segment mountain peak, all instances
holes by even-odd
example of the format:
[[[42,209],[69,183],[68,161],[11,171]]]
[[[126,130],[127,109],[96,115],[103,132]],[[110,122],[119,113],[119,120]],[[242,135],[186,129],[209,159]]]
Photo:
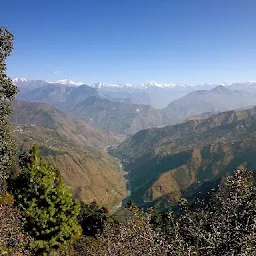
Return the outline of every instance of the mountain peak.
[[[91,85],[92,88],[96,88],[96,89],[104,87],[104,84],[102,82],[98,82]]]
[[[222,85],[218,85],[218,86],[212,89],[211,91],[217,93],[229,93],[232,91],[230,90],[224,86]]]
[[[125,88],[132,87],[132,85],[130,84],[107,84],[100,82],[96,82],[98,83],[94,83],[91,85],[89,85],[93,88],[99,88],[97,89],[106,88],[111,88],[109,87],[116,88]]]
[[[173,83],[171,83],[163,84],[155,82],[156,81],[150,81],[145,83],[144,84],[143,82],[142,87],[150,88],[151,87],[166,88],[170,87],[174,87],[177,85]]]
[[[98,89],[105,88],[111,88],[109,87],[116,88],[135,88],[139,89],[156,88],[172,88],[181,87],[186,88],[190,87],[190,85],[184,84],[166,83],[160,83],[154,81],[150,81],[140,84],[128,84],[130,83],[122,84],[107,84],[100,82],[95,83],[90,86],[94,88],[100,88]]]
[[[59,84],[73,86],[79,86],[85,83],[81,82],[75,82],[69,79],[61,79],[63,80],[59,80],[55,82],[49,82],[47,83],[52,83],[57,84],[55,83]]]
[[[159,83],[154,81],[150,81],[142,84],[142,88],[153,88],[151,87],[160,88],[175,88],[182,87],[187,88],[191,86],[192,85],[184,84],[179,84],[168,82],[170,83]]]
[[[15,83],[22,82],[27,82],[28,80],[24,78],[15,78],[11,80]]]

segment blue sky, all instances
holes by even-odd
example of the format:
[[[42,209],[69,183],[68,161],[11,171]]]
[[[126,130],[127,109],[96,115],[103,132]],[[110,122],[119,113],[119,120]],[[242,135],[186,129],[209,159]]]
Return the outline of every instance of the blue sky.
[[[186,83],[194,84],[207,82],[214,83],[229,81],[243,81],[256,80],[256,0],[71,0],[9,0],[1,2],[0,19],[0,26],[7,26],[15,36],[15,49],[12,55],[8,60],[8,74],[12,77],[24,77],[30,79],[38,79],[55,80],[67,78],[77,81],[83,81],[89,83],[100,81],[108,83],[139,83],[147,81]]]

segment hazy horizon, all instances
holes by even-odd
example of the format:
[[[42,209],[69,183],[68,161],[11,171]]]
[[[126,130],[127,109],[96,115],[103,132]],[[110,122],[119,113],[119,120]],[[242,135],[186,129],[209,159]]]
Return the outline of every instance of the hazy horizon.
[[[3,2],[0,12],[0,22],[2,26],[6,26],[15,36],[14,52],[7,62],[8,66],[8,75],[12,77],[24,77],[28,79],[41,78],[50,81],[55,81],[66,78],[77,81],[83,81],[89,84],[99,81],[110,84],[115,83],[119,84],[126,83],[138,84],[148,81],[155,81],[159,83],[200,84],[208,83],[215,84],[227,82],[256,80],[255,70],[256,66],[256,37],[255,33],[256,19],[254,13],[256,2],[249,0],[225,1],[221,0],[209,1],[198,0],[194,1],[187,0],[179,1],[134,0],[126,1],[111,0],[107,2],[103,0],[89,1],[54,1],[46,0],[42,2],[11,0]]]
[[[12,80],[18,80],[23,81],[21,80],[32,81],[41,80],[50,83],[58,83],[69,84],[69,82],[79,85],[85,84],[90,85],[100,84],[107,85],[122,85],[139,86],[152,83],[166,85],[171,85],[176,86],[174,85],[180,86],[178,85],[184,86],[182,85],[192,86],[215,85],[221,85],[225,86],[225,85],[249,83],[256,83],[256,79],[255,81],[246,80],[240,81],[219,82],[213,83],[208,82],[195,84],[189,83],[174,83],[170,81],[169,82],[161,83],[157,82],[159,81],[149,81],[147,80],[141,83],[107,83],[103,81],[96,80],[90,83],[89,83],[85,81],[81,81],[73,80],[68,78],[64,78],[52,81],[47,80],[43,78],[36,78],[28,79],[24,77],[12,77]]]

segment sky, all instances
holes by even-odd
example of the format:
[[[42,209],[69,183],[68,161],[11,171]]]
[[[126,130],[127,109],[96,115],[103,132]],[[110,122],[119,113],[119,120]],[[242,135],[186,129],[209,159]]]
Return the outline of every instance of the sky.
[[[52,81],[63,79],[69,79],[90,83],[101,81],[108,83],[139,83],[150,81],[194,84],[245,81],[256,80],[256,0],[71,0],[6,0],[1,2],[0,17],[0,26],[6,26],[15,36],[14,51],[7,61],[8,75],[12,77],[24,77],[28,79],[42,79]]]

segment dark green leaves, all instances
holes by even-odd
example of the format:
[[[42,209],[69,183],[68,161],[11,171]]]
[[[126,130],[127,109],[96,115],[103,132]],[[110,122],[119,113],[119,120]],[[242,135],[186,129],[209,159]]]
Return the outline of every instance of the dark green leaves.
[[[17,88],[12,84],[12,80],[6,76],[6,67],[5,62],[6,58],[10,55],[13,49],[13,35],[5,28],[0,28],[0,191],[5,188],[6,181],[9,176],[13,166],[14,144],[9,130],[7,118],[11,114],[12,110],[11,106],[11,102],[14,98],[17,92]]]
[[[57,170],[47,163],[41,161],[39,151],[37,146],[33,146],[31,150],[22,155],[20,163],[21,169],[21,173],[16,179],[14,183],[14,193],[17,205],[24,214],[26,220],[25,225],[26,230],[35,240],[31,246],[42,252],[47,252],[54,248],[55,249],[59,248],[80,231],[77,224],[77,216],[79,212],[79,205],[75,203],[70,192],[65,186],[62,178]]]

